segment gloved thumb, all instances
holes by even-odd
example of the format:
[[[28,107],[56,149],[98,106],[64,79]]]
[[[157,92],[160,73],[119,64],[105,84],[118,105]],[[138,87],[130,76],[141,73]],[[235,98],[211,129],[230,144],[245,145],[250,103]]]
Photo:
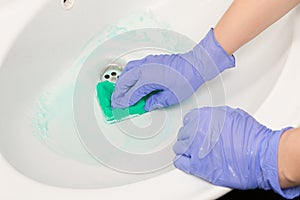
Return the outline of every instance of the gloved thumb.
[[[146,111],[152,111],[152,110],[165,107],[178,103],[178,101],[175,95],[169,90],[163,90],[159,92],[155,94],[154,94],[147,99],[146,102],[145,107],[144,107]]]
[[[190,173],[191,166],[190,162],[190,158],[185,156],[186,155],[177,155],[174,160],[173,163],[176,168],[183,171],[187,173]]]

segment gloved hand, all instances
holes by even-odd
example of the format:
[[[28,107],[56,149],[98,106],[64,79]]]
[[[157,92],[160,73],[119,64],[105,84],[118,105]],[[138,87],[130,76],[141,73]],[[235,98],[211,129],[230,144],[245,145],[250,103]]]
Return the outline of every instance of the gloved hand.
[[[198,45],[197,45],[190,51],[184,54],[162,55],[152,55],[148,56],[143,59],[129,62],[124,69],[116,83],[114,91],[112,95],[111,102],[113,108],[124,108],[133,105],[144,96],[154,91],[159,91],[147,99],[145,106],[145,110],[148,111],[158,108],[176,104],[188,98],[205,82],[215,77],[224,70],[235,66],[235,60],[233,56],[228,56],[222,47],[217,42],[214,37],[213,29],[211,29]]]
[[[254,118],[244,111],[240,109],[233,109],[229,107],[206,107],[198,109],[194,109],[185,116],[184,121],[184,126],[179,130],[178,139],[173,148],[177,155],[174,161],[175,167],[185,172],[204,179],[216,185],[229,187],[237,189],[250,189],[259,188],[267,190],[272,189],[281,195],[286,198],[293,198],[299,195],[300,191],[300,187],[285,189],[280,189],[277,167],[277,155],[279,140],[282,133],[289,128],[273,131],[257,122]]]

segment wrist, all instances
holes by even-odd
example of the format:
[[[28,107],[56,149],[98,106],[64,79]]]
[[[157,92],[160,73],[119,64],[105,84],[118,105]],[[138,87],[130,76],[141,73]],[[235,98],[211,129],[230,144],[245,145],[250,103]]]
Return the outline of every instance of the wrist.
[[[300,153],[299,154],[300,134],[300,128],[295,128],[287,130],[283,133],[281,137],[279,142],[278,153],[278,166],[279,180],[281,187],[282,188],[286,188],[293,187],[299,185],[300,181],[299,164],[300,163],[299,159]]]
[[[258,162],[259,164],[260,174],[257,178],[259,188],[266,189],[264,190],[271,189],[275,192],[286,198],[293,198],[299,195],[300,191],[300,187],[291,187],[286,189],[282,188],[280,182],[281,174],[279,170],[278,164],[278,160],[279,142],[283,135],[287,130],[292,129],[292,127],[288,127],[281,130],[275,131],[270,132],[272,133],[267,133],[268,135],[262,143],[263,149],[267,149],[263,152],[259,152],[260,154]]]
[[[200,45],[206,50],[208,54],[214,62],[218,67],[221,73],[224,69],[231,68],[235,66],[235,59],[233,55],[228,55],[226,51],[224,49],[219,43],[216,39],[214,34],[214,30],[212,27],[210,30],[202,40],[201,39]]]

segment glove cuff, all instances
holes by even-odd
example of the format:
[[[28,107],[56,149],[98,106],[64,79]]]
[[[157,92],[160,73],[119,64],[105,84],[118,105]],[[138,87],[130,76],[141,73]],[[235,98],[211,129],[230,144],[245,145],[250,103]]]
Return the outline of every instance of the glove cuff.
[[[201,40],[200,45],[201,46],[206,50],[208,54],[214,62],[218,67],[220,71],[221,72],[228,68],[231,68],[235,66],[235,58],[233,55],[229,56],[228,55],[221,45],[218,42],[215,38],[213,29],[212,27],[205,37]]]
[[[224,49],[221,46],[215,39],[212,28],[207,34],[201,41],[200,43],[195,46],[192,50],[187,53],[181,55],[182,58],[193,66],[202,79],[197,86],[198,87],[204,82],[212,79],[225,70],[225,69],[230,68],[235,66],[235,60],[234,56],[228,56]]]
[[[261,163],[262,177],[261,181],[258,181],[258,186],[261,188],[266,190],[271,189],[285,198],[291,199],[299,195],[300,193],[300,187],[294,187],[286,189],[282,189],[280,188],[278,172],[278,147],[280,138],[283,133],[287,130],[292,128],[293,127],[288,127],[281,130],[273,132],[271,137],[269,137],[269,140],[265,142],[266,147],[267,145],[266,151],[261,159]]]

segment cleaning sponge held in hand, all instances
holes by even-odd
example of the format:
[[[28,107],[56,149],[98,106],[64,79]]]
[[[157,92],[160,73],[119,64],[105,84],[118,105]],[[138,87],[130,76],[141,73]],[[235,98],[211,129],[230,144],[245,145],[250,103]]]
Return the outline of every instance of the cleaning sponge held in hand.
[[[105,81],[103,82],[99,82],[97,85],[96,90],[97,94],[98,102],[103,112],[105,119],[107,123],[113,123],[139,115],[140,115],[146,112],[144,108],[147,96],[144,97],[134,105],[124,109],[119,108],[113,109],[112,110],[111,103],[111,97],[114,90],[115,84],[111,82]]]

